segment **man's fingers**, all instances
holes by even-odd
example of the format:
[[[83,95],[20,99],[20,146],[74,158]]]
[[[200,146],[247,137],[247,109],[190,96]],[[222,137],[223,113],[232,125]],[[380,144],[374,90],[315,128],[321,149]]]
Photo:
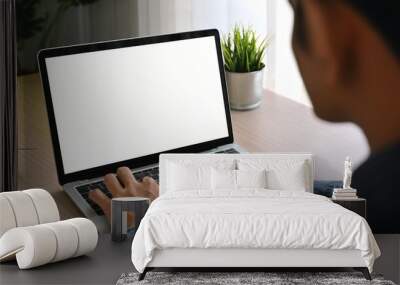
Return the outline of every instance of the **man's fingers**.
[[[108,219],[109,221],[110,219],[111,205],[111,201],[103,192],[98,189],[96,189],[89,192],[89,198],[94,202],[101,208]]]
[[[131,171],[128,167],[119,167],[117,170],[117,176],[120,181],[123,185],[125,187],[130,187],[136,183],[138,183],[137,182],[133,175]]]
[[[98,189],[96,189],[89,192],[89,198],[98,205],[102,209],[109,210],[110,208],[110,200],[103,192]]]
[[[149,176],[146,176],[142,179],[143,183],[149,184],[152,183],[156,183],[156,182],[153,178]]]
[[[151,201],[155,200],[158,196],[159,198],[159,186],[156,182],[152,187],[149,188],[149,192],[151,193]]]
[[[104,182],[110,192],[112,193],[113,197],[119,197],[124,195],[124,190],[117,178],[114,174],[106,174],[104,178]]]
[[[147,176],[143,178],[143,183],[145,187],[146,191],[146,197],[150,198],[151,200],[152,201],[158,197],[159,195],[159,186],[157,182],[151,177],[147,177]]]

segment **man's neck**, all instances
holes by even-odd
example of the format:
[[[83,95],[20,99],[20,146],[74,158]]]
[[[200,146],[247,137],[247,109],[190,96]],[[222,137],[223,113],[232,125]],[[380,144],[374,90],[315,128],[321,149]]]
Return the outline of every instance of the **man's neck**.
[[[364,60],[360,63],[362,70],[358,85],[353,91],[359,95],[357,102],[352,102],[355,106],[351,106],[348,111],[349,117],[362,128],[369,142],[372,154],[395,144],[400,143],[400,67],[396,57],[392,53],[386,52],[384,47],[376,48],[381,53],[373,55],[370,51],[365,51]]]
[[[366,98],[365,102],[362,102],[362,108],[357,110],[358,113],[353,115],[354,122],[362,128],[367,138],[370,145],[371,152],[375,153],[395,144],[400,143],[400,86],[394,87],[396,85],[388,85],[394,88],[390,90],[386,90],[382,89],[381,93],[377,93],[373,96],[377,99],[370,101]],[[396,92],[396,96],[392,94]],[[369,98],[374,98],[370,96]]]

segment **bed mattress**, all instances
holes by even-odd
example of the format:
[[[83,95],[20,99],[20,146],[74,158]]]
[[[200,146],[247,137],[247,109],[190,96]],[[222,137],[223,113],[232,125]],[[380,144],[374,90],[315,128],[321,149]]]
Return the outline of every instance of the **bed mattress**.
[[[183,249],[219,249],[223,248],[266,249],[308,249],[359,250],[366,266],[371,272],[375,259],[381,254],[367,222],[360,216],[332,202],[326,197],[305,192],[256,189],[243,189],[239,191],[227,191],[209,192],[196,190],[166,193],[155,200],[142,220],[132,243],[132,261],[137,271],[142,272],[153,258],[155,250],[178,248]]]

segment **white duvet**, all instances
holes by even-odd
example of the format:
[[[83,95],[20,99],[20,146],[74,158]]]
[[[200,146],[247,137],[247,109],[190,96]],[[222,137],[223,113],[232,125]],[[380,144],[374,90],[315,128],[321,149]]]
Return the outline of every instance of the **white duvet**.
[[[217,193],[193,191],[174,192],[165,194],[154,201],[141,222],[132,244],[132,261],[136,269],[141,273],[152,258],[155,249],[176,248],[226,248],[323,249],[359,249],[367,267],[372,271],[374,260],[381,254],[367,222],[362,217],[334,203],[327,198],[322,196],[304,192],[249,189],[237,191],[221,191]]]

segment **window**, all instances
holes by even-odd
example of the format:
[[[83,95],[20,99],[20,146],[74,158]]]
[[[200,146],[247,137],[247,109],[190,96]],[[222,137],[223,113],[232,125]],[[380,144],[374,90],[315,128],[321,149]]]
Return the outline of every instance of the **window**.
[[[287,1],[263,0],[187,0],[139,0],[138,13],[138,30],[140,36],[144,35],[177,32],[196,29],[218,28],[223,35],[230,31],[235,24],[240,24],[253,27],[261,37],[272,37],[272,41],[266,55],[265,62],[267,66],[264,83],[265,87],[274,91],[279,94],[306,105],[311,106],[294,58],[290,43],[293,18],[293,13]]]

